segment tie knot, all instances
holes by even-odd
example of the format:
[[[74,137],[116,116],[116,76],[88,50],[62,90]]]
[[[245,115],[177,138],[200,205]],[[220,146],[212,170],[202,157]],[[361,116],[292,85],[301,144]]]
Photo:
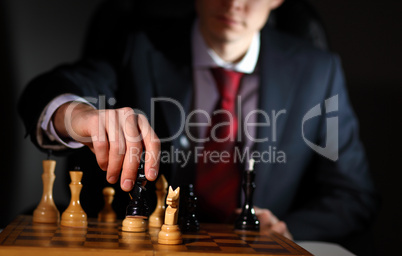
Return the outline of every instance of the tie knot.
[[[222,98],[229,100],[234,100],[238,91],[238,90],[243,73],[218,67],[219,68],[211,68],[211,71],[217,85],[217,87]]]

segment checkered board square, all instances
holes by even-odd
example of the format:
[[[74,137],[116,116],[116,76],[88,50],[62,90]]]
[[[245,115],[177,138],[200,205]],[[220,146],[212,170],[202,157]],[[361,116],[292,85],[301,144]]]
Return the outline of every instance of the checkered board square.
[[[157,243],[157,236],[160,229],[152,229],[144,233],[122,232],[121,227],[121,221],[113,223],[104,223],[98,222],[94,219],[90,219],[86,229],[62,227],[58,225],[32,223],[32,216],[20,216],[0,233],[0,255],[17,254],[42,255],[50,255],[92,255],[96,253],[100,255],[108,255],[112,254],[125,255],[203,255],[208,254],[215,255],[219,254],[224,255],[312,255],[291,241],[276,234],[264,234],[257,232],[234,231],[230,225],[216,224],[201,224],[201,232],[183,234],[183,245],[162,245]]]

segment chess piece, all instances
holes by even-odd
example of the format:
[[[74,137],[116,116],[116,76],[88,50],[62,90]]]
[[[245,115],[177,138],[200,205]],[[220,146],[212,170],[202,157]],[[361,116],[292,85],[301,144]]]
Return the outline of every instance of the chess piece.
[[[53,197],[53,186],[55,178],[55,174],[54,173],[55,169],[56,161],[52,160],[45,160],[42,162],[43,168],[42,180],[43,186],[43,192],[41,200],[39,204],[33,213],[33,222],[40,223],[58,223],[60,219],[60,214],[54,202]]]
[[[129,232],[145,232],[148,228],[149,207],[148,206],[145,197],[145,192],[146,190],[144,186],[146,182],[144,171],[144,164],[142,160],[138,169],[136,181],[132,190],[129,194],[131,199],[126,209],[126,217],[122,223],[122,230]]]
[[[172,187],[170,185],[166,203],[168,206],[165,213],[165,221],[161,228],[161,230],[158,235],[158,244],[180,244],[183,242],[181,233],[178,225],[177,225],[179,205],[180,187],[173,191]]]
[[[116,214],[113,209],[112,206],[113,198],[114,200],[115,190],[111,187],[105,187],[103,190],[104,201],[104,205],[103,209],[99,212],[98,217],[98,221],[101,222],[107,222],[111,223],[116,221]]]
[[[126,217],[123,221],[122,226],[122,231],[135,232],[144,232],[148,229],[148,224],[149,208],[146,202],[144,195],[145,187],[141,186],[136,183],[133,189],[130,193],[131,199],[127,207],[126,212]]]
[[[254,161],[252,158],[249,162],[249,166],[247,170],[243,173],[243,188],[245,195],[245,202],[243,206],[242,211],[235,223],[235,230],[251,230],[258,231],[260,227],[260,224],[253,207],[253,194],[256,186],[254,182],[255,177],[254,166]]]
[[[181,208],[180,229],[183,233],[188,232],[195,232],[199,231],[199,224],[196,212],[197,210],[197,200],[198,200],[194,193],[194,189],[193,184],[189,184],[187,188],[183,190],[182,203],[180,204]]]
[[[71,191],[71,200],[69,205],[62,215],[61,220],[61,225],[71,227],[87,227],[87,216],[80,204],[80,194],[82,187],[81,181],[83,173],[82,171],[70,171],[71,182],[69,186]]]
[[[154,211],[151,215],[149,219],[149,226],[152,227],[160,228],[163,224],[163,220],[165,215],[165,199],[167,192],[168,184],[164,176],[165,175],[160,175],[155,185],[156,187],[157,203],[156,207]]]

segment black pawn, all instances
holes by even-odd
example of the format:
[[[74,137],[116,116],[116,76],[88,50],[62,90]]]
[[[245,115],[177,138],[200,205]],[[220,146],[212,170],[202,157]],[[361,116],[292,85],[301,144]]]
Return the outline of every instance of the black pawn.
[[[245,202],[243,206],[242,211],[235,223],[235,230],[245,230],[258,231],[260,228],[260,223],[256,215],[255,216],[255,211],[253,207],[253,194],[256,186],[254,182],[255,177],[255,173],[251,167],[250,170],[246,170],[243,174],[243,182],[242,186],[245,194]]]
[[[146,190],[144,186],[146,184],[146,180],[144,170],[144,163],[145,162],[141,161],[138,169],[136,181],[133,188],[129,193],[131,199],[126,209],[126,216],[141,216],[146,217],[148,218],[150,214],[149,207],[146,200],[145,195]]]
[[[194,191],[193,184],[189,184],[185,189],[183,195],[184,193],[184,197],[182,197],[182,201],[180,203],[181,216],[180,221],[180,229],[183,233],[190,232],[195,232],[199,231],[200,227],[199,228],[199,223],[196,212],[197,210],[197,200],[198,200],[194,193]]]

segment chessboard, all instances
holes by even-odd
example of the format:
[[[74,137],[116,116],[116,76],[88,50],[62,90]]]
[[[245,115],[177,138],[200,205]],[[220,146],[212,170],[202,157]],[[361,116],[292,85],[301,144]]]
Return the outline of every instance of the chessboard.
[[[138,233],[124,232],[121,228],[121,221],[110,223],[99,222],[95,219],[88,219],[88,228],[75,228],[65,227],[55,224],[38,224],[32,222],[32,216],[23,215],[18,217],[0,233],[0,255],[90,255],[146,255],[205,255],[209,254],[216,255],[313,255],[308,252],[293,242],[275,233],[263,233],[251,231],[234,231],[233,226],[224,224],[201,224],[199,233],[183,233],[183,244],[177,245],[159,245],[157,236],[160,229],[150,229],[146,232]]]

